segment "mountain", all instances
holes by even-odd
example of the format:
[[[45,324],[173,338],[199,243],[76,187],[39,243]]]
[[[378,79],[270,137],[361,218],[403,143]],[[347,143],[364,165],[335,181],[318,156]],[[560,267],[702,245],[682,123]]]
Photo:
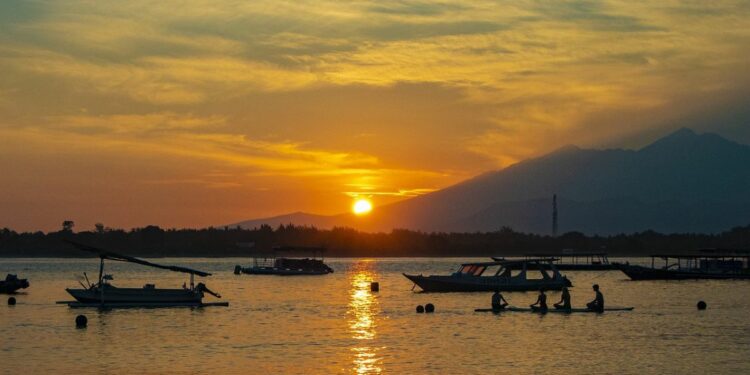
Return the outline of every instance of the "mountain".
[[[739,144],[710,133],[698,134],[688,129],[681,129],[639,150],[593,150],[567,146],[541,157],[523,161],[498,171],[486,173],[448,188],[379,208],[365,219],[346,214],[331,216],[306,216],[302,214],[272,218],[282,222],[315,225],[321,227],[348,226],[371,231],[387,231],[393,228],[405,228],[429,231],[493,231],[505,226],[521,231],[546,234],[551,232],[551,202],[553,193],[558,195],[559,231],[577,231],[593,234],[608,234],[649,230],[665,232],[716,232],[738,225],[748,225],[750,219],[750,146]],[[240,224],[263,222],[258,220]]]

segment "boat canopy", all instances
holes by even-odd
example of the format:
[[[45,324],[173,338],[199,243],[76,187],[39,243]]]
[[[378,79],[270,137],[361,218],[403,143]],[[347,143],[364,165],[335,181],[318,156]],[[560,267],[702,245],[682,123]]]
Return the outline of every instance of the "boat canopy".
[[[71,244],[80,250],[97,254],[102,259],[108,259],[118,261],[129,262],[152,267],[178,272],[186,273],[203,277],[210,276],[212,273],[205,272],[184,267],[176,266],[161,265],[130,256],[119,254],[109,251],[67,240],[67,242]]]
[[[501,265],[501,266],[514,264],[533,263],[550,263],[559,260],[558,258],[547,258],[525,259],[511,259],[493,258],[495,261],[465,263],[460,266],[486,266]]]

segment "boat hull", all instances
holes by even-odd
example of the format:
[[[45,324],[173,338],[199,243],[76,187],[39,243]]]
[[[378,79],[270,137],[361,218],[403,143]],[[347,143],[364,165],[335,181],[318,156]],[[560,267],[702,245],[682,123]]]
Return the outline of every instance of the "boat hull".
[[[262,275],[296,276],[317,275],[325,275],[333,272],[331,271],[323,269],[310,270],[300,269],[284,269],[273,267],[249,267],[245,268],[241,268],[241,272],[245,274]]]
[[[674,270],[667,270],[634,265],[620,265],[620,270],[624,273],[632,280],[678,280],[701,279],[722,279],[726,280],[737,279],[750,279],[750,273],[714,273],[694,271]]]
[[[127,288],[107,287],[102,294],[100,289],[96,288],[90,289],[65,289],[69,294],[79,302],[84,303],[99,303],[114,304],[121,303],[125,304],[142,303],[177,303],[200,304],[202,301],[203,293],[198,291],[194,291],[187,289],[167,289],[145,288]]]
[[[532,280],[497,277],[484,277],[480,276],[472,277],[460,276],[432,276],[412,275],[404,274],[404,276],[413,282],[425,292],[470,292],[505,291],[537,291],[542,289],[547,290],[560,290],[564,287],[573,286],[567,278],[559,278]]]

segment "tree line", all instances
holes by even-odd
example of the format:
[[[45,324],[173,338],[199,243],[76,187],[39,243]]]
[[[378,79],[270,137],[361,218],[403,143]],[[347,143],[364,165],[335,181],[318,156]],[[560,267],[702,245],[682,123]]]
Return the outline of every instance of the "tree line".
[[[149,257],[247,257],[282,246],[301,247],[322,247],[326,249],[325,256],[342,257],[392,257],[415,256],[453,257],[474,256],[514,256],[532,254],[554,254],[566,249],[584,252],[605,252],[612,256],[645,256],[657,253],[685,253],[704,248],[727,249],[750,249],[750,226],[736,227],[718,234],[663,234],[652,231],[604,236],[570,232],[557,236],[522,233],[506,227],[490,232],[457,233],[429,232],[395,229],[387,233],[369,233],[347,228],[319,229],[307,226],[281,225],[275,228],[265,225],[251,229],[232,227],[196,229],[163,229],[154,225],[127,230],[107,228],[98,223],[94,230],[74,232],[73,221],[65,221],[60,231],[19,233],[7,228],[0,229],[0,257],[86,257],[92,255],[77,250],[66,241],[72,241],[134,256]]]

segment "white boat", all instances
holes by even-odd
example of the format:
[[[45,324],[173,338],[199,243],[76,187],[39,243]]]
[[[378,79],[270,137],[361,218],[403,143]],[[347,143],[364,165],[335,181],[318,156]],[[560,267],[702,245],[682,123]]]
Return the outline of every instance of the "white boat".
[[[478,262],[462,264],[458,271],[450,275],[428,275],[430,276],[404,274],[404,276],[420,287],[425,292],[467,292],[490,291],[521,291],[550,290],[560,290],[564,287],[572,286],[571,282],[559,272],[553,262],[554,258],[545,258],[543,259],[506,260],[498,260],[490,262]],[[529,277],[527,271],[531,270],[537,271],[539,277],[535,278]]]
[[[84,273],[87,285],[80,282],[82,288],[67,288],[66,291],[80,304],[96,304],[109,307],[116,307],[120,305],[131,307],[142,305],[146,307],[177,306],[200,306],[205,292],[221,299],[220,295],[210,290],[202,283],[195,284],[195,276],[206,277],[212,274],[184,267],[162,265],[150,262],[137,258],[115,253],[76,243],[70,242],[80,250],[96,253],[100,259],[98,282],[92,284],[88,279],[88,276]],[[167,289],[163,288],[158,288],[153,284],[146,284],[141,288],[121,288],[110,284],[114,277],[104,273],[104,259],[127,262],[178,272],[190,274],[190,286],[184,284],[182,288]]]

